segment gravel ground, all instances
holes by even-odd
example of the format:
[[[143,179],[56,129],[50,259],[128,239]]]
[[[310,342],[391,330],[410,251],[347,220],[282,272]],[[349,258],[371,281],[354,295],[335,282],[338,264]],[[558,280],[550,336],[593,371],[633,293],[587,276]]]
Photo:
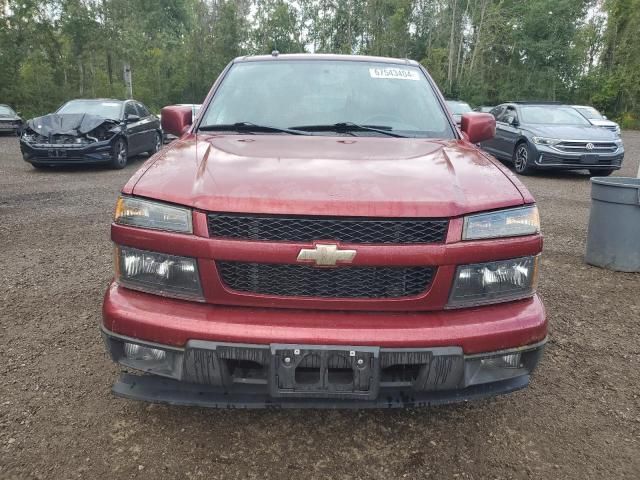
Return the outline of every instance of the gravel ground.
[[[340,478],[453,478],[457,479],[588,478],[638,478],[640,474],[640,275],[610,272],[583,264],[589,204],[589,177],[584,173],[541,174],[523,179],[540,204],[545,242],[540,289],[552,324],[547,352],[529,389],[507,396],[470,404],[427,409],[396,411],[221,411],[152,405],[114,398],[109,390],[119,371],[107,358],[98,331],[102,295],[112,274],[109,225],[116,194],[145,158],[137,158],[124,170],[89,169],[37,171],[21,160],[17,139],[0,137],[0,376],[0,478]],[[616,175],[635,176],[640,158],[640,132],[624,134],[627,153],[624,169]]]

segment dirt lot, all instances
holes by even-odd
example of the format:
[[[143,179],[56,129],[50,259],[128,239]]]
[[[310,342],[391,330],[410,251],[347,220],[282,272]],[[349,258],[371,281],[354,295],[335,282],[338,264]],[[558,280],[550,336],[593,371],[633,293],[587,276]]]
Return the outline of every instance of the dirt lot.
[[[144,159],[138,158],[122,171],[98,169],[36,171],[20,159],[17,138],[0,137],[0,399],[0,479],[15,478],[402,478],[513,479],[530,478],[640,478],[640,274],[613,273],[583,264],[589,204],[589,177],[585,174],[545,174],[523,179],[540,202],[545,243],[541,289],[551,322],[551,337],[543,362],[529,390],[473,404],[407,411],[222,411],[156,406],[113,398],[109,389],[119,370],[107,359],[98,331],[102,295],[112,274],[109,222],[117,192]],[[635,176],[640,158],[640,133],[625,133],[627,156],[621,175]]]

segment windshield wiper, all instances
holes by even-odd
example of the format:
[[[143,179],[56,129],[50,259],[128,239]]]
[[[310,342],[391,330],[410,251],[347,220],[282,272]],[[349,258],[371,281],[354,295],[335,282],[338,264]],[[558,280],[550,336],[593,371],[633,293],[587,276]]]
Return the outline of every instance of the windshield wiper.
[[[311,135],[307,132],[293,129],[263,125],[259,125],[249,122],[237,122],[232,124],[220,124],[204,125],[199,127],[199,130],[208,131],[225,131],[248,132],[274,132],[291,134],[296,135]]]
[[[375,132],[393,137],[402,138],[407,138],[407,136],[391,132],[392,127],[384,126],[379,126],[361,125],[351,122],[339,122],[339,123],[323,125],[307,125],[291,127],[293,129],[297,130],[317,132],[322,131],[332,131],[340,133],[347,133],[357,131],[368,131]]]

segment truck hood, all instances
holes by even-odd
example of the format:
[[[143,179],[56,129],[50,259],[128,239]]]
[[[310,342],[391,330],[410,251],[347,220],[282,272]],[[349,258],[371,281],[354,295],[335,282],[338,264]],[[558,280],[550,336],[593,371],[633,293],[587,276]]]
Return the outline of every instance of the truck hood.
[[[527,124],[521,128],[525,128],[537,136],[566,140],[604,141],[615,141],[618,137],[612,132],[597,126],[589,125],[582,126],[576,125],[554,125],[544,126]]]
[[[372,137],[299,136],[280,135],[197,135],[184,136],[151,160],[129,181],[123,192],[158,199],[210,211],[282,214],[397,217],[452,217],[472,212],[519,205],[531,196],[508,171],[484,155],[474,146],[462,140],[442,141]]]

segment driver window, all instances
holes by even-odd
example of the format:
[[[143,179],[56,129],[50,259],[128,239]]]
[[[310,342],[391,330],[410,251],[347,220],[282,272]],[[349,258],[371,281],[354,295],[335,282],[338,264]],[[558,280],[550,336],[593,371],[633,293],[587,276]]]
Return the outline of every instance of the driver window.
[[[497,118],[497,121],[504,123],[509,123],[509,117],[516,119],[517,117],[516,111],[514,107],[512,106],[507,106]]]
[[[135,104],[138,112],[138,115],[142,118],[144,118],[150,116],[150,114],[146,107],[140,103],[136,102]]]
[[[497,119],[501,116],[500,115],[504,108],[503,106],[499,106],[495,107],[489,112]]]
[[[133,103],[131,102],[127,102],[125,105],[125,118],[129,115],[138,115],[138,113]]]

